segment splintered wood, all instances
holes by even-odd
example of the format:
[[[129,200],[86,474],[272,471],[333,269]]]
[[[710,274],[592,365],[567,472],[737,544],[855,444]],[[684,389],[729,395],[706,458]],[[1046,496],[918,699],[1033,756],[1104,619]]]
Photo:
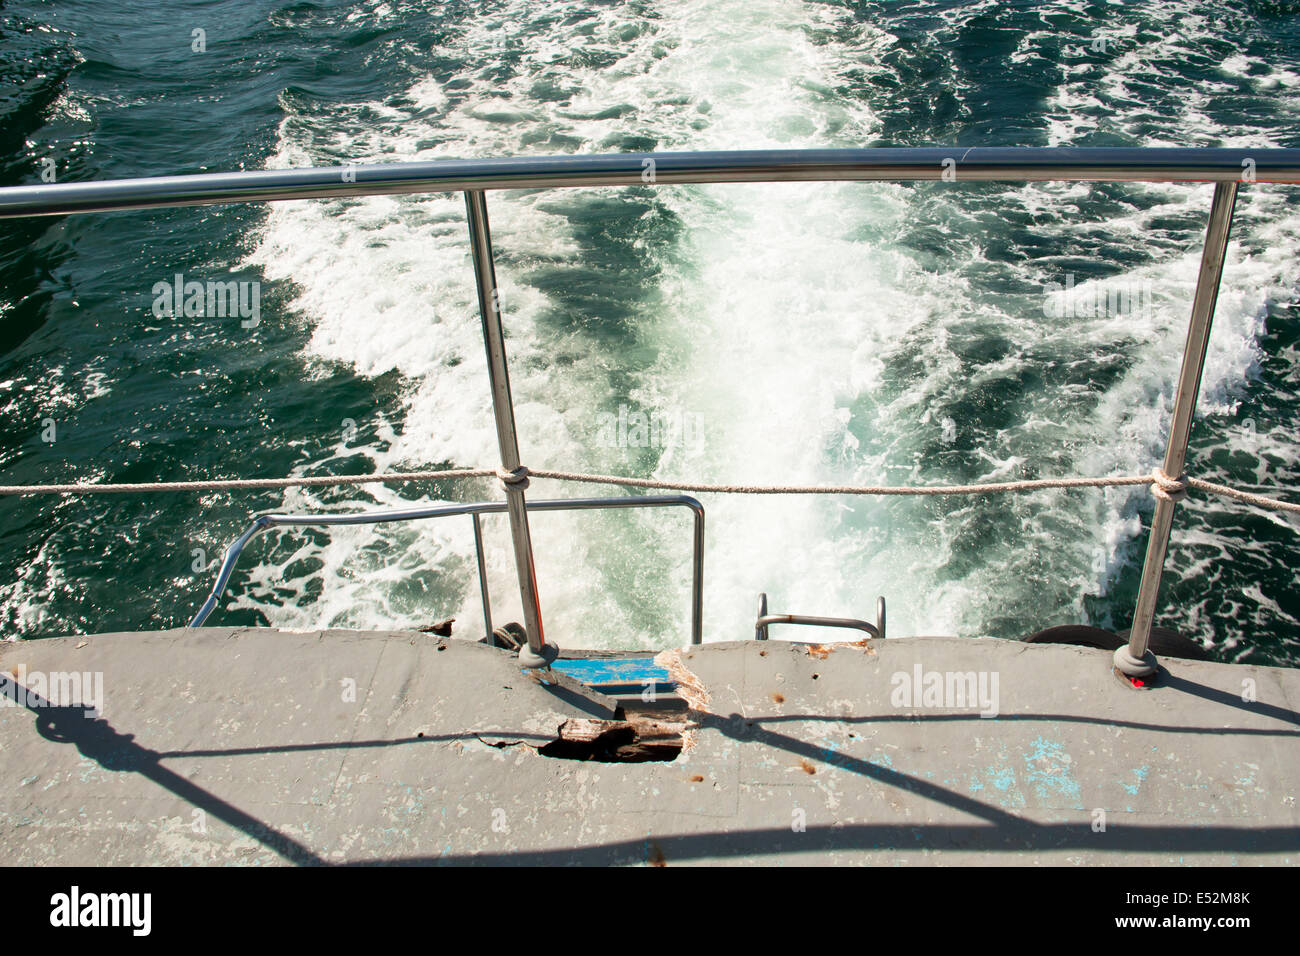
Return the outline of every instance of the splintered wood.
[[[570,759],[621,762],[663,761],[673,759],[682,751],[685,724],[643,719],[617,720],[570,719],[560,725],[557,739],[540,750],[543,755]]]

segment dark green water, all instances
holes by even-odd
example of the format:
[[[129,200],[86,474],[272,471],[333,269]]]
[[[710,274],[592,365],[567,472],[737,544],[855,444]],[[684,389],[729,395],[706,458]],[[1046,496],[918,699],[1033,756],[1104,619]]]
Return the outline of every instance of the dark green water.
[[[673,3],[60,3],[9,2],[0,12],[0,171],[4,186],[38,182],[47,158],[63,181],[296,165],[625,150],[889,145],[1300,146],[1300,9],[1294,3],[902,4],[704,0]],[[524,459],[531,465],[732,482],[930,482],[1147,471],[1159,461],[1209,200],[1209,188],[1136,184],[1011,186],[937,183],[653,188],[511,193],[491,198]],[[146,481],[491,465],[495,452],[460,198],[430,196],[9,221],[0,240],[0,482]],[[1056,622],[1127,626],[1151,503],[1147,493],[1085,491],[979,500],[707,500],[706,640],[746,637],[758,590],[791,612],[867,616],[878,592],[890,598],[892,632],[1016,636]],[[496,495],[485,484],[312,492],[0,500],[0,623],[7,638],[175,626],[186,623],[210,585],[209,563],[256,511],[341,509]],[[1300,483],[1296,272],[1300,211],[1292,188],[1243,186],[1187,470],[1210,480],[1285,490]],[[446,524],[273,535],[251,547],[213,624],[377,626],[456,618],[477,627],[469,527]],[[1196,497],[1178,512],[1157,621],[1199,638],[1221,660],[1300,662],[1299,522]],[[678,515],[539,516],[535,533],[547,629],[564,645],[673,646],[685,639],[687,525]],[[155,317],[152,287],[175,276],[260,283],[260,324],[246,329],[237,317]],[[1043,289],[1068,277],[1077,286],[1142,290],[1145,308],[1098,315],[1053,312]],[[600,427],[623,406],[686,423],[677,438],[650,445],[608,443]],[[503,524],[488,521],[497,619],[517,615]],[[538,495],[591,492],[536,486]]]

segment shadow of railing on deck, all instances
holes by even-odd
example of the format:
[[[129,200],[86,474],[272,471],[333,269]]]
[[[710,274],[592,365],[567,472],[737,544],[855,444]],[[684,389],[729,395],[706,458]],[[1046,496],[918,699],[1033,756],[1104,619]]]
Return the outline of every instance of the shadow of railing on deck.
[[[661,866],[669,862],[745,856],[756,857],[844,851],[964,851],[987,853],[1081,849],[1118,854],[1137,852],[1200,853],[1266,852],[1277,853],[1300,850],[1300,827],[1148,826],[1114,825],[1102,833],[1093,831],[1091,815],[1077,823],[1037,823],[916,777],[837,752],[829,757],[824,749],[759,726],[762,721],[733,714],[726,717],[705,714],[699,724],[742,742],[752,742],[819,762],[905,790],[984,819],[986,824],[935,824],[916,826],[893,824],[814,825],[799,833],[787,826],[653,836],[578,847],[381,859],[355,862],[353,866],[400,865],[611,865],[645,863]],[[783,716],[780,720],[805,720],[811,718]]]
[[[297,841],[160,764],[163,755],[137,743],[133,734],[118,733],[106,719],[90,717],[83,706],[58,706],[24,688],[25,707],[34,715],[36,732],[51,742],[72,744],[85,757],[109,771],[136,773],[246,835],[291,862],[306,865],[323,865],[325,861]]]
[[[788,722],[827,721],[845,724],[964,720],[984,723],[977,714],[789,715],[747,718],[737,713],[724,716],[691,712],[699,727],[735,740],[779,750],[915,794],[986,821],[985,825],[873,825],[811,826],[801,834],[782,828],[680,834],[561,849],[431,857],[389,858],[351,863],[358,866],[388,864],[604,864],[835,851],[894,850],[969,850],[977,853],[1077,848],[1110,852],[1283,852],[1300,850],[1300,827],[1237,828],[1214,826],[1114,826],[1101,839],[1089,822],[1041,824],[915,776],[806,742],[763,726]],[[490,746],[550,740],[541,734],[486,731],[377,740],[353,740],[238,748],[158,752],[138,744],[134,735],[117,732],[105,719],[89,717],[81,706],[56,706],[23,689],[39,735],[50,741],[73,744],[83,756],[112,772],[134,772],[247,835],[290,862],[303,865],[329,865],[327,861],[296,840],[162,765],[165,759],[254,755],[327,750],[354,750],[477,739]],[[1300,731],[1264,728],[1182,727],[1070,715],[1016,714],[998,716],[995,721],[1083,723],[1185,734],[1300,736]],[[1300,714],[1288,708],[1257,702],[1246,703],[1231,694],[1180,678],[1167,680],[1166,686],[1298,726]]]

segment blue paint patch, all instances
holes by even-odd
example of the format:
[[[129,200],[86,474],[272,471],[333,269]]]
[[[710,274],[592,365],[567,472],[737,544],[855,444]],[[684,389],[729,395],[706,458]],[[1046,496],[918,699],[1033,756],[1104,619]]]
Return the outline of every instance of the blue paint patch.
[[[676,687],[666,668],[657,664],[649,657],[632,658],[595,658],[563,659],[553,662],[552,667],[584,683],[594,686],[617,684],[633,685],[639,689],[651,682],[670,691]]]
[[[1008,809],[1022,808],[1026,806],[1026,800],[1018,785],[1015,770],[1009,766],[989,765],[984,772],[985,780],[999,793],[991,794],[1002,807]],[[971,791],[984,790],[982,783],[977,789],[973,784]]]
[[[1062,798],[1070,802],[1071,808],[1082,809],[1081,792],[1079,784],[1072,775],[1072,759],[1061,744],[1040,736],[1031,745],[1034,749],[1024,755],[1026,766],[1026,777],[1040,799]]]
[[[1149,773],[1149,765],[1145,765],[1132,771],[1137,778],[1137,783],[1133,784],[1120,784],[1129,795],[1136,795],[1140,787],[1141,783],[1145,780]]]
[[[847,764],[847,758],[840,752],[838,742],[823,737],[823,743],[821,759],[831,767],[842,768]]]

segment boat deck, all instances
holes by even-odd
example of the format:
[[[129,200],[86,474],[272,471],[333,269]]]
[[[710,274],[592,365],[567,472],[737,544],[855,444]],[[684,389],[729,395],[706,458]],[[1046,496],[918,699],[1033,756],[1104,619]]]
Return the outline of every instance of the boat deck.
[[[205,628],[0,643],[0,668],[39,697],[0,707],[0,741],[7,783],[0,797],[0,852],[9,865],[503,863],[589,864],[826,863],[885,864],[1117,864],[1294,863],[1300,860],[1299,670],[1164,659],[1161,686],[1135,691],[1112,674],[1109,651],[983,639],[909,638],[829,645],[750,641],[711,644],[618,662],[594,658],[562,667],[570,676],[543,684],[501,649],[419,633]],[[625,717],[683,743],[676,759],[638,762],[563,759],[551,745],[564,725],[568,742]],[[934,673],[997,676],[998,717],[982,718],[977,703],[945,707],[898,706],[897,695]],[[573,683],[603,679],[673,682],[692,709],[636,718]],[[96,719],[52,688],[64,673],[103,674],[103,714]]]

